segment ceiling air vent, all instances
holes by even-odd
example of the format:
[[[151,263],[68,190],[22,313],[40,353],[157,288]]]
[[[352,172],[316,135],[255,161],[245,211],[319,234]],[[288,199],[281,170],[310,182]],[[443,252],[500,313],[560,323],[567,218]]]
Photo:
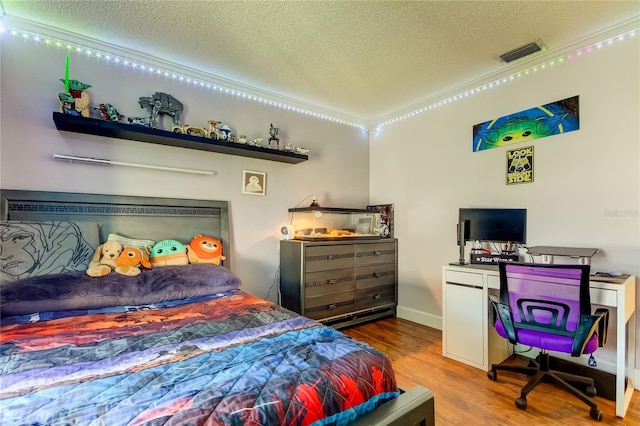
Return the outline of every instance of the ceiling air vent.
[[[537,41],[523,46],[506,53],[500,55],[500,59],[505,63],[509,63],[535,53],[545,50],[545,45],[541,41]]]

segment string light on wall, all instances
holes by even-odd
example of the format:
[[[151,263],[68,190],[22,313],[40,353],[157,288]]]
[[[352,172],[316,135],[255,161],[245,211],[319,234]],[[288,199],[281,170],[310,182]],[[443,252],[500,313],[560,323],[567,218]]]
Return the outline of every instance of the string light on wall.
[[[251,101],[273,107],[340,124],[351,126],[370,132],[370,126],[290,104],[240,90],[230,88],[225,86],[160,67],[155,67],[142,62],[111,54],[55,38],[49,37],[18,29],[4,28],[0,25],[0,37],[9,34],[14,37],[44,45],[66,50],[81,55],[130,68],[137,71],[159,76],[210,91]],[[604,39],[570,51],[525,69],[480,85],[420,107],[413,110],[377,123],[370,123],[375,125],[374,134],[386,126],[444,106],[449,104],[503,85],[564,63],[571,60],[637,36],[638,28],[632,29]]]
[[[284,110],[290,111],[312,117],[358,128],[368,131],[367,127],[363,124],[308,109],[247,92],[231,88],[160,67],[155,67],[142,62],[90,48],[74,43],[18,29],[4,27],[0,25],[0,35],[8,34],[16,38],[59,49],[66,50],[70,53],[74,53],[109,63],[123,66],[137,71],[159,76],[206,90],[255,102]]]
[[[602,48],[613,45],[618,42],[622,42],[630,38],[636,37],[639,29],[633,29],[615,36],[609,37],[604,40],[576,49],[547,61],[530,67],[524,70],[515,72],[509,75],[478,86],[442,100],[423,106],[417,109],[386,120],[377,124],[373,133],[376,134],[384,126],[395,123],[438,108],[448,104],[508,83],[535,73],[566,62],[567,61]]]

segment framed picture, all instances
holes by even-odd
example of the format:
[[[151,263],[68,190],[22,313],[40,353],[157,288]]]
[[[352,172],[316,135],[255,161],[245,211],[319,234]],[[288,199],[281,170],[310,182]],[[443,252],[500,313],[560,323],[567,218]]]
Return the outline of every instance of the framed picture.
[[[381,214],[376,218],[375,228],[382,238],[393,238],[394,230],[394,204],[381,204],[379,205],[368,205],[366,209],[371,210],[377,211]]]
[[[266,193],[266,173],[253,171],[243,170],[242,189],[242,194],[259,195],[264,196]]]
[[[534,146],[530,146],[521,149],[507,150],[506,165],[506,184],[508,185],[526,183],[530,183],[534,181]]]

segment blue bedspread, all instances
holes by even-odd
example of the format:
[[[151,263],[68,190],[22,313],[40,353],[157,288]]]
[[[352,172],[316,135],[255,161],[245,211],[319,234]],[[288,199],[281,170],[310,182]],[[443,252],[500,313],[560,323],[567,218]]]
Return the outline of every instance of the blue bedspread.
[[[399,394],[390,362],[382,353],[335,330],[243,292],[235,291],[147,305],[107,307],[99,309],[51,312],[3,318],[0,339],[0,424],[5,425],[340,425],[352,421]]]

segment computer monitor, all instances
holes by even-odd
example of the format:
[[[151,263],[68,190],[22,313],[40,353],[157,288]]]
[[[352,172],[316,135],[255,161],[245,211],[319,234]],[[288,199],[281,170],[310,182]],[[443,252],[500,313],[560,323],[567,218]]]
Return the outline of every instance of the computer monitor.
[[[526,244],[526,223],[527,209],[479,208],[460,208],[458,222],[458,243],[460,247],[460,255],[459,264],[464,264],[464,246],[467,241],[486,241],[503,243]]]
[[[459,208],[459,224],[464,223],[464,241],[484,241],[505,243],[509,242],[517,244],[526,244],[526,223],[527,209],[478,208]]]

